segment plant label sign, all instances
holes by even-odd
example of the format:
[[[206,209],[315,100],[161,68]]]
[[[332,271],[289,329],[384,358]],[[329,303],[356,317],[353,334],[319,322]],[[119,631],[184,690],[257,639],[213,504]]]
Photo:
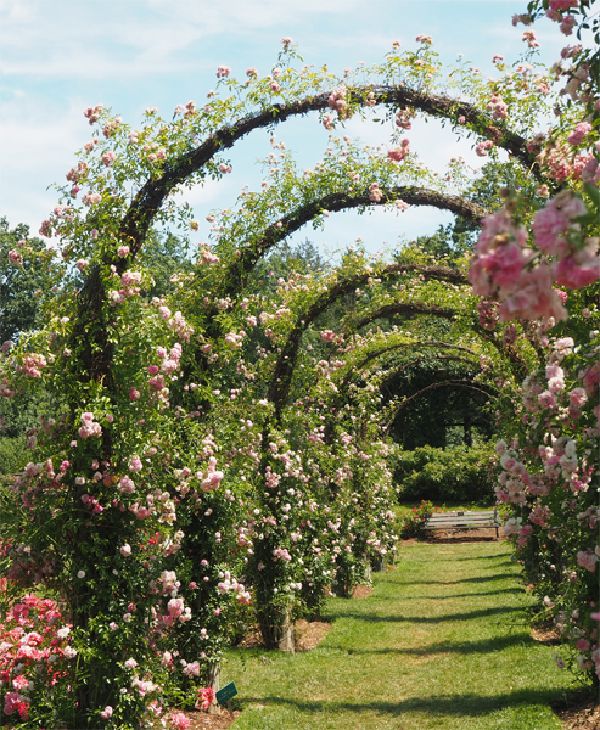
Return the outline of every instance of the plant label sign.
[[[237,691],[234,681],[225,686],[216,693],[216,698],[219,704],[222,705],[237,695]]]

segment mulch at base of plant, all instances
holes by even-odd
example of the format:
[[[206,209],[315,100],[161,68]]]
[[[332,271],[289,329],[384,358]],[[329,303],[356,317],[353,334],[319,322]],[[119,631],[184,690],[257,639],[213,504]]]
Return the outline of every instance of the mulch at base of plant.
[[[534,641],[547,645],[556,645],[561,643],[560,635],[556,628],[552,627],[532,627],[531,631],[531,635]]]
[[[309,651],[318,646],[332,627],[332,623],[321,621],[308,621],[301,619],[295,622],[296,651],[302,652]],[[242,648],[255,648],[264,647],[261,634],[258,626],[253,626],[248,631],[238,646]]]
[[[310,622],[303,620],[298,620],[295,627],[296,633],[296,651],[309,651],[317,647],[325,637],[332,627],[331,623],[320,621],[314,621]]]
[[[352,599],[362,599],[366,598],[372,594],[373,589],[371,585],[365,584],[360,584],[355,586],[353,590]]]
[[[591,701],[586,704],[586,706],[559,711],[558,714],[562,721],[564,730],[598,730],[600,727],[600,706]]]
[[[189,711],[183,712],[191,722],[189,730],[224,730],[230,727],[233,723],[240,715],[240,711],[232,711],[222,708],[217,708],[209,713],[196,711]]]

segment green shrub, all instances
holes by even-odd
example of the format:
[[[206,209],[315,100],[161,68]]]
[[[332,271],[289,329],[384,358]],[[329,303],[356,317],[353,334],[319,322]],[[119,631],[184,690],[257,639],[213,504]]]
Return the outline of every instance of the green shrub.
[[[0,437],[0,479],[1,479],[17,472],[23,468],[27,460],[27,456],[25,446],[24,439],[20,438]]]
[[[444,449],[427,446],[410,451],[398,451],[394,478],[400,502],[413,502],[421,500],[431,500],[436,502],[492,504],[494,500],[493,445],[489,443],[470,448],[462,445]]]

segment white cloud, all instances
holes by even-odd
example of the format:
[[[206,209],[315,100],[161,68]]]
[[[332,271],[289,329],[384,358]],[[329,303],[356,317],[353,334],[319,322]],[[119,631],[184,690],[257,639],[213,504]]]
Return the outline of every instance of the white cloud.
[[[36,233],[40,222],[54,205],[57,194],[52,190],[45,190],[50,185],[63,182],[65,173],[74,157],[73,152],[87,140],[88,134],[81,112],[83,104],[72,102],[66,110],[51,109],[37,104],[31,97],[24,95],[0,105],[0,138],[4,140],[1,174],[2,206],[0,213],[8,215],[12,223],[23,222],[28,224]]]
[[[198,65],[183,61],[178,55],[205,39],[222,35],[229,38],[248,35],[256,31],[286,24],[291,28],[308,16],[351,12],[359,0],[305,0],[301,3],[272,0],[230,0],[226,5],[182,0],[141,0],[127,4],[106,0],[102,5],[64,0],[50,4],[41,0],[0,0],[0,45],[4,50],[0,74],[15,76],[41,75],[56,78],[102,78],[174,73],[198,70]],[[215,66],[223,59],[214,59]]]

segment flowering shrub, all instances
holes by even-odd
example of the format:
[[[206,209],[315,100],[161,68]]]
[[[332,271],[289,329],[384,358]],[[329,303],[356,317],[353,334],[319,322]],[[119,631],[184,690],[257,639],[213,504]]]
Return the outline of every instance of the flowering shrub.
[[[408,517],[405,518],[402,523],[402,537],[409,538],[415,537],[419,538],[425,536],[424,524],[427,519],[433,514],[434,506],[432,502],[428,500],[422,500],[417,507],[413,507]]]
[[[38,727],[42,724],[54,724],[75,700],[68,681],[71,666],[77,655],[77,650],[72,647],[72,627],[64,622],[64,618],[55,601],[28,594],[12,604],[11,608],[0,618],[0,719],[18,723],[20,727]]]
[[[499,502],[513,506],[506,530],[512,537],[545,617],[553,621],[564,640],[571,644],[571,664],[579,671],[590,674],[598,682],[600,663],[598,596],[599,592],[598,495],[600,484],[594,458],[600,433],[597,286],[589,287],[600,279],[598,220],[600,202],[597,191],[599,142],[595,114],[598,109],[597,78],[598,58],[581,46],[566,46],[555,69],[558,76],[566,79],[563,123],[530,144],[538,154],[538,162],[553,182],[569,184],[535,211],[522,194],[512,196],[503,211],[485,220],[470,273],[475,293],[500,300],[499,319],[528,321],[541,359],[522,384],[506,432],[512,438],[497,445],[501,471],[496,491]],[[588,0],[552,1],[548,3],[530,2],[527,13],[514,17],[512,22],[530,24],[543,13],[559,24],[562,33],[569,36],[575,27],[592,28],[597,42],[599,37],[598,19],[592,19]],[[540,191],[548,198],[550,189]]]
[[[598,355],[600,342],[597,333],[574,354],[572,338],[558,338],[553,341],[546,367],[537,374],[529,376],[524,386],[522,404],[518,411],[523,419],[519,434],[510,444],[500,441],[497,448],[502,469],[496,491],[499,501],[513,506],[513,516],[509,518],[505,530],[515,539],[517,554],[522,561],[546,619],[553,622],[563,638],[573,646],[572,663],[576,670],[598,674],[600,669],[598,638],[599,547],[598,542],[598,476],[594,457],[600,433],[600,407],[598,403],[598,386],[600,370],[593,362]]]

